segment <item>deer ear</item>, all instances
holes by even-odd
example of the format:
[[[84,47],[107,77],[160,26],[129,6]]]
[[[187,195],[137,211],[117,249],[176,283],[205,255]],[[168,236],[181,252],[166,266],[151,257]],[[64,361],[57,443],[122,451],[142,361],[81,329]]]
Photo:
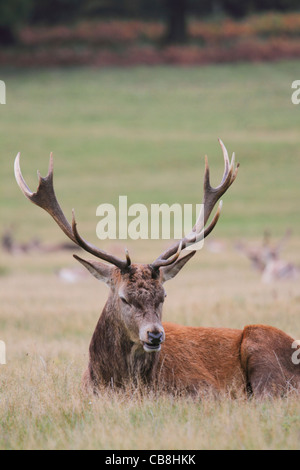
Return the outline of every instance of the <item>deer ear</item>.
[[[94,277],[103,282],[104,282],[109,285],[111,284],[112,271],[114,267],[101,262],[95,261],[88,260],[90,261],[88,261],[81,258],[76,255],[72,256],[83,265]]]
[[[162,283],[163,283],[171,279],[177,275],[177,274],[189,260],[193,257],[196,252],[197,251],[192,251],[178,260],[174,263],[168,266],[162,267],[160,269],[160,274]]]

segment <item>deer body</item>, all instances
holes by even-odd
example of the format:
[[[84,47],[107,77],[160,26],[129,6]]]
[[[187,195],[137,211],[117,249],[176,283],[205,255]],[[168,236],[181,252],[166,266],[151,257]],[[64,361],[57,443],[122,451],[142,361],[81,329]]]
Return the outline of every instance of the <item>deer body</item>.
[[[131,283],[126,282],[128,304],[131,300],[130,295],[141,289],[143,294],[133,299],[145,307],[141,310],[141,320],[147,316],[147,329],[163,331],[165,339],[158,351],[146,352],[143,346],[143,329],[136,324],[136,329],[132,327],[130,315],[124,313],[118,304],[120,300],[116,292],[124,281],[117,273],[113,281],[113,288],[101,315],[90,343],[88,368],[84,375],[83,384],[86,389],[93,389],[96,393],[100,386],[121,387],[129,383],[150,385],[163,390],[189,393],[216,392],[229,392],[233,394],[240,392],[253,392],[258,395],[283,393],[286,387],[296,388],[300,387],[300,367],[292,363],[291,359],[293,339],[280,330],[273,327],[261,325],[248,325],[243,330],[224,328],[192,327],[166,322],[160,323],[161,316],[152,306],[163,300],[163,294],[159,296],[160,280],[152,278],[152,268],[146,265],[132,265]]]
[[[258,395],[282,393],[290,388],[300,390],[300,365],[292,363],[292,345],[294,340],[283,332],[270,326],[256,325],[248,326],[241,330],[222,328],[189,327],[168,323],[162,323],[162,310],[165,297],[164,283],[177,275],[183,267],[195,254],[195,249],[180,257],[182,250],[197,243],[211,232],[219,219],[221,203],[210,224],[206,227],[207,222],[217,202],[235,180],[237,173],[234,156],[230,162],[224,144],[220,141],[224,158],[224,174],[220,185],[215,188],[211,187],[207,158],[205,167],[203,208],[191,232],[180,241],[176,242],[159,256],[153,263],[144,265],[132,264],[128,252],[124,261],[90,244],[79,235],[74,214],[71,225],[67,220],[56,198],[53,186],[53,160],[51,155],[48,175],[43,179],[39,174],[39,186],[36,194],[30,191],[21,173],[18,153],[15,162],[15,175],[22,192],[29,200],[47,211],[67,236],[77,245],[107,263],[91,260],[84,260],[77,255],[73,255],[93,276],[107,284],[110,289],[109,297],[98,322],[90,343],[88,368],[84,375],[84,386],[92,388],[96,393],[101,385],[120,387],[129,382],[140,383],[172,391],[200,392],[210,390],[215,392],[240,390]]]
[[[241,331],[233,329],[221,328],[189,327],[183,327],[172,323],[166,325],[166,342],[162,349],[162,359],[161,357],[163,383],[166,383],[171,390],[173,388],[181,390],[185,390],[192,393],[196,392],[209,390],[214,392],[238,389],[244,388],[244,379],[239,358]]]
[[[291,358],[293,339],[280,330],[266,325],[248,325],[244,330],[221,328],[189,327],[171,323],[163,323],[167,338],[160,351],[150,354],[145,352],[142,347],[134,344],[126,338],[119,337],[120,342],[112,344],[108,341],[100,348],[102,330],[100,325],[93,337],[90,347],[90,362],[83,378],[83,388],[96,390],[102,385],[121,387],[129,383],[143,383],[167,391],[186,392],[194,394],[207,392],[253,393],[257,396],[282,394],[288,389],[299,389],[300,385],[299,366],[292,364]],[[121,362],[112,358],[123,358]]]
[[[245,379],[240,360],[240,351],[242,335],[242,331],[233,329],[190,327],[169,323],[162,323],[166,334],[166,339],[159,352],[146,353],[141,345],[137,345],[124,336],[120,336],[112,342],[108,339],[106,329],[102,323],[98,324],[90,345],[90,360],[88,369],[84,375],[84,387],[96,390],[100,385],[104,385],[120,387],[130,382],[141,383],[169,391],[185,391],[191,393],[195,393],[207,390],[217,391],[245,388]],[[103,336],[107,341],[102,342]]]

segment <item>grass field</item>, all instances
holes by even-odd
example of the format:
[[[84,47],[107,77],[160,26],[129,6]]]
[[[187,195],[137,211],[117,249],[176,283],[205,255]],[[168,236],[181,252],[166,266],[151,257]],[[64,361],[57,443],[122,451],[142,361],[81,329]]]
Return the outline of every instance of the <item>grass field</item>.
[[[49,216],[25,200],[15,182],[13,175],[13,159],[20,150],[23,173],[31,188],[36,189],[36,169],[46,174],[50,150],[55,156],[55,183],[58,197],[66,214],[75,206],[80,231],[86,238],[99,245],[95,235],[97,206],[103,202],[117,204],[119,195],[128,195],[128,203],[201,203],[204,154],[209,156],[213,183],[217,184],[223,172],[221,151],[216,138],[221,137],[230,152],[235,151],[241,166],[237,180],[224,199],[223,213],[212,237],[223,242],[225,249],[220,253],[211,253],[205,246],[175,280],[168,283],[164,319],[188,325],[242,327],[252,323],[266,323],[282,329],[295,338],[300,338],[299,306],[300,302],[299,280],[263,285],[259,276],[233,247],[237,240],[259,243],[266,228],[277,240],[289,226],[293,235],[282,256],[300,265],[299,214],[300,183],[300,107],[291,103],[291,83],[300,77],[298,61],[269,64],[211,66],[203,68],[157,68],[40,70],[26,71],[2,70],[0,78],[7,83],[7,104],[1,106],[1,138],[0,209],[1,231],[13,225],[17,241],[28,241],[34,236],[49,244],[65,239]],[[265,401],[223,398],[202,400],[105,393],[99,399],[81,394],[80,385],[81,375],[86,365],[89,342],[107,295],[107,288],[90,277],[76,284],[63,284],[54,273],[60,268],[77,266],[70,253],[38,254],[13,256],[0,252],[0,339],[6,342],[8,364],[0,366],[0,449],[300,449],[300,402],[294,397]],[[146,240],[101,242],[101,247],[122,256],[126,245],[135,262],[151,262],[168,242]]]

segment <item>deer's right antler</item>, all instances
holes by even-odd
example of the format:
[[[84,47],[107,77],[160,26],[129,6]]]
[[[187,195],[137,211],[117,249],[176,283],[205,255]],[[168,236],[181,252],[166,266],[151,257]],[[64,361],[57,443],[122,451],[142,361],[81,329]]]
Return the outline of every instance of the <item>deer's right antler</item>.
[[[38,171],[39,184],[36,193],[31,192],[22,175],[20,167],[20,153],[18,153],[15,160],[14,169],[16,181],[26,198],[49,213],[61,229],[74,243],[93,255],[116,266],[122,270],[127,270],[131,263],[131,261],[127,251],[126,256],[126,260],[122,260],[96,247],[85,240],[79,235],[76,224],[74,211],[73,209],[72,226],[70,225],[63,212],[57,200],[54,189],[53,182],[53,156],[51,152],[50,156],[49,169],[46,178],[42,177]]]
[[[223,194],[224,194],[234,181],[237,175],[239,164],[235,165],[235,156],[234,152],[230,163],[228,153],[225,146],[221,140],[219,139],[223,154],[224,160],[224,171],[221,183],[215,188],[212,187],[210,183],[210,176],[208,160],[205,156],[204,193],[203,201],[201,210],[195,225],[190,233],[182,239],[176,242],[159,256],[151,265],[154,269],[171,263],[165,262],[176,253],[177,259],[181,250],[198,242],[206,237],[214,228],[219,218],[222,206],[222,202],[221,200],[217,211],[210,224],[205,229],[205,226],[216,204]]]

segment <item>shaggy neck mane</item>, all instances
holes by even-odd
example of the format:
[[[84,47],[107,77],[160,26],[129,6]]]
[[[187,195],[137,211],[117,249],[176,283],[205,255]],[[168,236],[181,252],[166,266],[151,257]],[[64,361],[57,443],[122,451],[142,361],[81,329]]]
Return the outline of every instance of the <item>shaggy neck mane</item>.
[[[90,358],[89,365],[90,375],[95,385],[103,384],[113,386],[123,386],[131,380],[136,384],[142,382],[147,384],[151,382],[153,378],[159,358],[159,352],[149,354],[144,351],[142,345],[134,343],[130,338],[127,330],[119,317],[117,308],[114,306],[113,301],[109,298],[103,310],[98,322],[91,341],[89,350]]]

